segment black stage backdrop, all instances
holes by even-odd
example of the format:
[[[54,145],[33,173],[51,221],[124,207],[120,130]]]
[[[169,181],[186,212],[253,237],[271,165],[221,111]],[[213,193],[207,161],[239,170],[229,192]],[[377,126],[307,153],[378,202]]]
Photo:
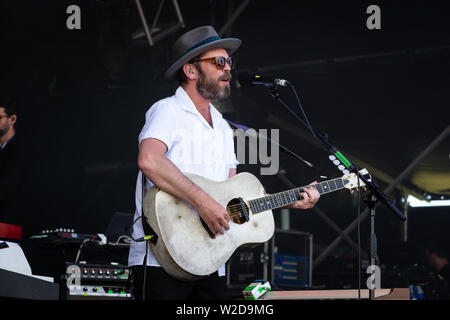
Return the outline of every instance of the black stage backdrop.
[[[25,187],[19,191],[12,222],[23,225],[26,238],[45,229],[70,228],[82,233],[103,232],[115,211],[134,212],[134,191],[137,172],[138,135],[143,125],[145,112],[154,102],[173,93],[177,84],[164,82],[163,75],[171,61],[171,45],[181,33],[196,26],[211,24],[219,30],[241,3],[237,1],[179,1],[186,27],[168,35],[151,47],[146,44],[144,36],[135,42],[130,37],[141,25],[134,1],[1,1],[0,91],[16,96],[20,107],[16,132],[26,141],[27,165],[30,169]],[[307,1],[251,1],[224,35],[242,38],[243,45],[236,54],[237,70],[247,69],[290,80],[296,86],[312,125],[322,132],[352,160],[353,156],[395,178],[448,126],[449,113],[450,53],[448,6],[446,1]],[[324,171],[330,178],[341,174],[330,162],[326,153],[315,146],[312,137],[290,113],[270,97],[264,88],[240,88],[233,83],[232,97],[218,107],[228,118],[254,128],[280,129],[280,142],[325,171],[313,170],[281,152],[280,165],[292,182],[299,186],[320,178]],[[420,194],[449,197],[449,188],[433,188],[432,184],[449,178],[448,137],[402,185]],[[408,222],[410,242],[414,247],[449,227],[448,207],[429,209],[410,209]],[[379,254],[383,262],[395,263],[404,246],[400,240],[401,223],[390,211],[380,206],[377,212],[376,228],[379,241]],[[322,198],[318,206],[343,229],[357,217],[357,197],[342,191]],[[314,244],[326,247],[338,235],[321,219],[311,211],[291,212],[291,229],[314,233]],[[244,165],[238,171],[249,171],[259,176],[269,193],[284,190],[288,187],[276,176],[260,176],[259,165]],[[68,30],[66,7],[76,3],[81,9],[81,30]],[[368,30],[366,7],[376,3],[381,9],[381,30]],[[172,6],[167,2],[161,12],[160,27],[164,28],[177,19]],[[151,1],[142,4],[151,22],[159,3]],[[292,92],[283,88],[281,92],[288,102],[297,108]],[[389,195],[403,211],[400,191]],[[367,223],[366,219],[362,224],[362,246],[366,247]],[[429,174],[422,186],[418,173]],[[388,184],[375,176],[375,181],[383,187]],[[281,225],[279,212],[275,211],[277,227]],[[356,241],[356,230],[349,235]],[[411,253],[408,263],[417,258]]]

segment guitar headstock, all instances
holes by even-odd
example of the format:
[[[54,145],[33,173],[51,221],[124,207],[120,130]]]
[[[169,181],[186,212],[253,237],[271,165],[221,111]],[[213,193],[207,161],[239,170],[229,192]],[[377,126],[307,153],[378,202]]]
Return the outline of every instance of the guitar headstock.
[[[343,175],[342,178],[341,178],[345,188],[349,189],[352,193],[354,191],[353,190],[358,188],[358,178],[356,174],[354,173],[348,173],[350,174]],[[368,181],[371,181],[371,176],[367,170],[368,169],[362,169],[358,172]],[[359,180],[359,186],[363,188],[364,188],[366,184],[360,179]]]

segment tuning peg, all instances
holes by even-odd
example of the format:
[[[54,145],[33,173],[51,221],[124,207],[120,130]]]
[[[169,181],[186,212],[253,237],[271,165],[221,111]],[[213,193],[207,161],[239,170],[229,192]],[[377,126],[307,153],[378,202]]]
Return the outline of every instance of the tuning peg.
[[[342,171],[343,173],[347,175],[350,174],[349,170],[346,169]]]
[[[333,161],[337,159],[336,158],[334,155],[330,155],[329,158],[332,162]]]
[[[342,171],[345,169],[345,166],[343,165],[339,165],[338,168],[341,172]]]

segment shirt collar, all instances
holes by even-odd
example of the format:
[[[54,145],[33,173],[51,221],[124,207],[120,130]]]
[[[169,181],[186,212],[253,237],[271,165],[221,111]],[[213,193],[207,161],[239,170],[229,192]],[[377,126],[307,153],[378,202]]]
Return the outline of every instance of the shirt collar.
[[[198,111],[194,104],[184,89],[180,86],[176,89],[175,95],[180,103],[181,108],[186,111],[193,113],[200,117],[202,122],[209,127],[210,127],[206,120],[203,117]],[[221,113],[210,103],[209,104],[210,110],[213,123],[215,129],[216,124],[218,124],[218,120],[223,117]]]
[[[199,112],[198,111],[190,98],[184,89],[180,86],[176,89],[175,95],[179,102],[181,107],[183,110],[197,114]]]

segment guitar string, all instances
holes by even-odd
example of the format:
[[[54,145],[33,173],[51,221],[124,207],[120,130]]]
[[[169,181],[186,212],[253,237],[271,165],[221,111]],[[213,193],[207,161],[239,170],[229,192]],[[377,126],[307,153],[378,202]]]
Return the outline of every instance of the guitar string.
[[[281,194],[292,191],[293,192],[298,192],[298,194],[299,194],[304,191],[305,188],[310,187],[315,185],[309,185],[307,186],[301,187],[292,189],[287,191],[285,191],[270,195],[266,196],[267,197],[273,197],[279,194],[281,195]],[[337,189],[334,189],[334,190],[329,186],[328,182],[333,181],[337,181],[342,179],[340,178],[336,178],[338,179],[334,179],[327,181],[319,183],[320,187],[323,188],[325,183],[327,183],[329,188],[330,188],[330,191],[336,191],[342,188],[336,185]],[[243,208],[241,203],[236,205],[232,205],[228,207],[226,208],[229,208],[238,207]],[[249,200],[252,201],[257,200],[263,198],[256,198],[258,199]],[[324,191],[322,191],[321,195],[322,194],[327,193]]]
[[[231,211],[232,212],[228,212],[232,214],[239,213],[239,217],[242,217],[241,213],[240,215],[240,210],[243,210],[248,207],[247,206],[246,204],[237,204],[233,205],[227,206],[227,212],[229,208]],[[249,200],[251,201],[258,200],[256,199],[252,199],[254,200]],[[249,208],[253,211],[255,211],[251,209],[253,208]],[[257,212],[255,213],[259,213],[261,212]],[[268,210],[263,210],[266,211]],[[300,195],[300,192],[299,193]]]
[[[246,204],[239,203],[241,204],[229,205],[226,209],[229,215],[233,219],[238,217],[241,218],[242,216],[242,210],[249,208]],[[322,188],[326,182],[330,188],[326,192],[322,190],[321,194],[342,189],[342,187],[338,186],[335,181],[339,181],[343,182],[341,178],[337,178],[319,183],[319,186]],[[275,197],[279,194],[281,195],[287,192],[298,192],[299,195],[305,188],[310,187],[315,185],[310,185],[302,187],[296,188],[286,191],[271,195],[265,197]],[[334,181],[337,188],[333,190],[329,184],[330,181]],[[255,214],[270,210],[269,208],[265,210],[253,213]],[[258,198],[249,201],[259,200],[263,198]],[[254,211],[251,205],[249,210]],[[263,203],[259,203],[259,206],[264,205]],[[291,202],[293,203],[298,200]],[[282,202],[284,200],[281,198]],[[289,199],[288,197],[284,199]],[[268,202],[270,205],[270,200]],[[254,204],[258,205],[258,203]]]
[[[226,208],[229,215],[234,216],[238,214],[240,218],[243,215],[239,211],[249,207],[245,204],[234,204],[236,205],[231,205]],[[299,194],[304,191],[305,188],[310,187],[315,185],[307,185],[309,186],[305,186],[297,188],[275,194],[266,196],[267,197],[271,197],[288,192],[298,192],[298,195]],[[334,181],[334,182],[339,180],[342,178],[337,178],[331,180],[319,183],[321,189],[326,182],[329,186],[329,181]],[[252,201],[257,200],[263,198],[256,198],[258,199],[249,200]],[[336,184],[337,189],[336,190],[340,189]],[[261,211],[263,212],[269,210],[268,208],[267,210]],[[322,192],[322,194],[324,193],[326,192]],[[250,210],[252,210],[253,211],[251,207]],[[270,199],[269,202],[270,204]],[[292,202],[293,203],[296,201]],[[259,213],[261,212],[256,212]]]
[[[238,210],[247,207],[246,205],[242,204],[237,204],[233,205],[227,206],[227,209],[234,209]],[[284,193],[285,192],[283,192],[279,193],[266,196],[267,197],[276,197],[276,195]],[[299,194],[304,190],[302,186],[301,190],[298,190],[298,194]],[[263,198],[255,198],[257,199],[255,199],[249,201],[254,201]],[[297,188],[292,190],[297,191],[297,189],[301,189],[299,188]],[[288,191],[284,191],[286,192]],[[287,197],[286,199],[288,199]]]
[[[242,215],[239,210],[244,210],[248,206],[244,204],[235,204],[237,205],[233,205],[227,206],[227,211],[230,210],[229,212],[233,217],[237,214],[241,217],[243,216]],[[311,187],[309,186],[304,186],[306,187],[301,187],[271,195],[270,195],[266,197],[275,196],[276,198],[276,195],[291,191],[296,192],[299,194],[307,187]],[[340,178],[336,179],[330,180],[329,181],[338,181]],[[321,188],[325,182],[321,182],[320,184]],[[258,199],[249,200],[252,201],[257,200],[262,198],[256,198]],[[336,184],[337,189],[336,190],[340,189]],[[269,210],[268,208],[267,210],[261,211],[263,212]],[[327,184],[329,182],[327,181],[326,181]],[[322,194],[324,193],[326,192],[322,192]],[[250,210],[252,210],[253,211],[251,207]],[[259,213],[261,212],[257,212],[255,213]],[[293,203],[296,201],[292,202]]]
[[[229,214],[232,218],[237,218],[237,215],[240,219],[242,216],[242,215],[241,211],[246,209],[249,207],[245,204],[235,204],[237,205],[233,205],[227,206],[227,210]],[[271,209],[267,209],[262,211],[256,212],[251,208],[249,209],[255,214],[257,214],[266,211]],[[291,202],[292,203],[296,202],[298,200]]]
[[[243,208],[247,205],[240,204],[237,204],[233,205],[227,206],[227,208]],[[277,195],[277,194],[282,194],[280,193],[269,195],[265,197],[272,197]],[[254,201],[259,199],[263,199],[261,198],[258,198],[254,199],[250,200],[250,201]],[[303,189],[300,191],[299,189],[299,193],[303,191]]]

